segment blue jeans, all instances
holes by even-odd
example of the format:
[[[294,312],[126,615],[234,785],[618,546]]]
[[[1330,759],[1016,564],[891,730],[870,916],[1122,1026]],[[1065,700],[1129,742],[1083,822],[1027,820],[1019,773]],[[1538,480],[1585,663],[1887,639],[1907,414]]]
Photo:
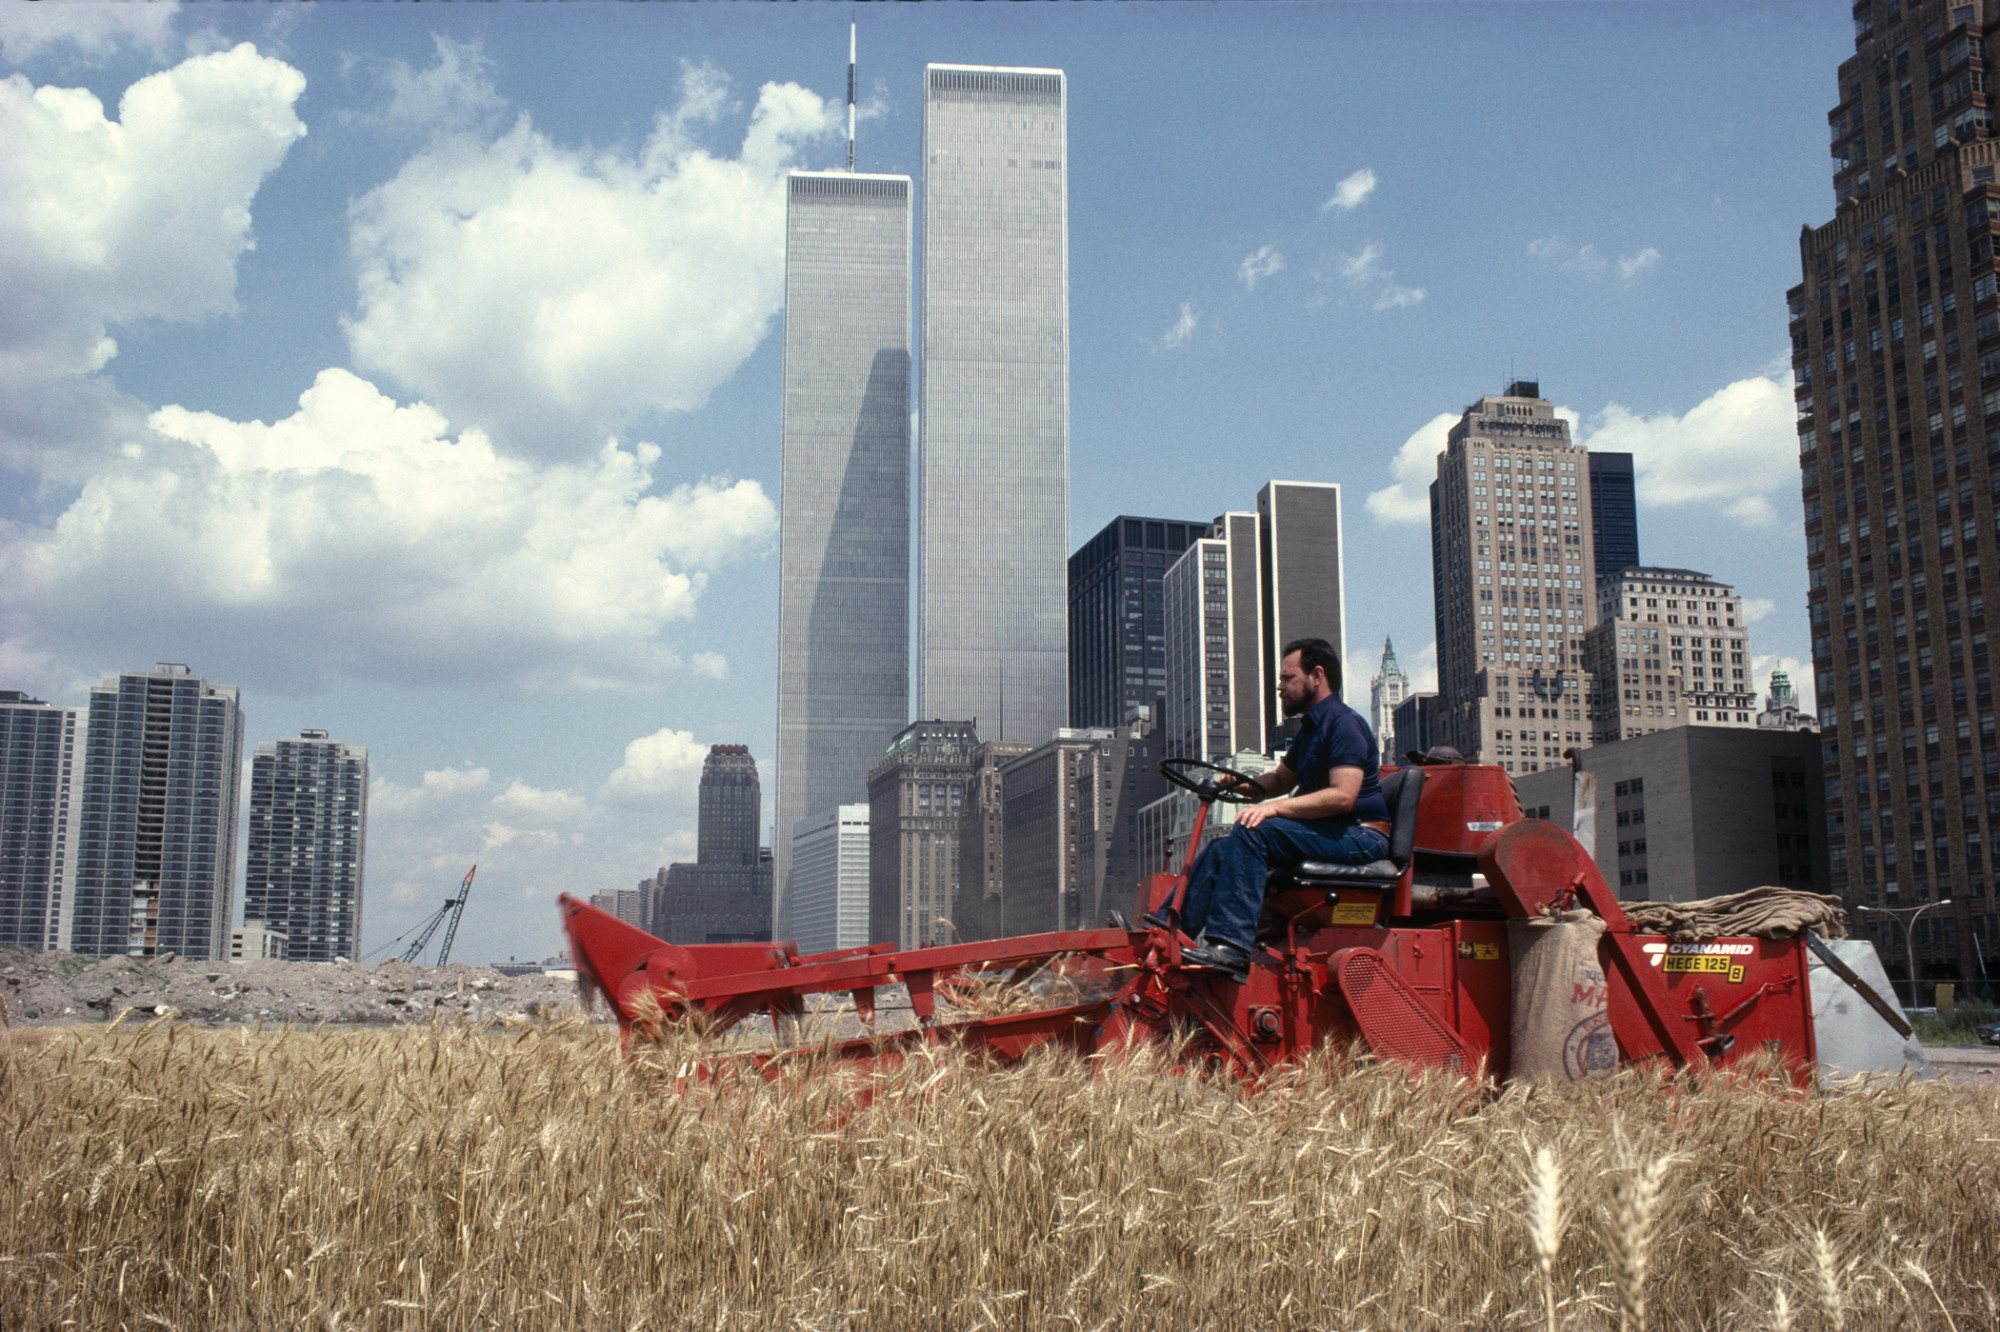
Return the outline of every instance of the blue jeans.
[[[1182,912],[1184,931],[1192,937],[1230,942],[1249,952],[1254,940],[1269,868],[1290,867],[1306,861],[1359,865],[1386,858],[1390,841],[1379,832],[1341,821],[1302,821],[1272,816],[1253,828],[1240,824],[1201,853],[1192,871]]]

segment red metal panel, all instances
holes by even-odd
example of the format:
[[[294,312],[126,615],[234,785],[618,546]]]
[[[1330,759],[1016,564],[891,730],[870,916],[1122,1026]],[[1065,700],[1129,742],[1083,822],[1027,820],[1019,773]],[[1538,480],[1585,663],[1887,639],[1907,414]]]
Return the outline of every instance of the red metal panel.
[[[1511,966],[1505,921],[1457,921],[1452,923],[1455,1026],[1467,1046],[1486,1060],[1488,1073],[1504,1079],[1511,1061]]]
[[[1425,785],[1419,808],[1414,846],[1420,851],[1468,855],[1478,854],[1503,828],[1521,821],[1521,810],[1511,780],[1503,768],[1491,765],[1443,765],[1424,767]]]

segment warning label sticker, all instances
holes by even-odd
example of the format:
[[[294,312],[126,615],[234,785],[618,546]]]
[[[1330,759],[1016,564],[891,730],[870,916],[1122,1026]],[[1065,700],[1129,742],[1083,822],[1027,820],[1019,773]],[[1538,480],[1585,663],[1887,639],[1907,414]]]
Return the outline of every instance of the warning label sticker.
[[[1375,922],[1379,906],[1372,902],[1354,902],[1352,903],[1336,903],[1331,914],[1331,923],[1340,926],[1372,926]]]

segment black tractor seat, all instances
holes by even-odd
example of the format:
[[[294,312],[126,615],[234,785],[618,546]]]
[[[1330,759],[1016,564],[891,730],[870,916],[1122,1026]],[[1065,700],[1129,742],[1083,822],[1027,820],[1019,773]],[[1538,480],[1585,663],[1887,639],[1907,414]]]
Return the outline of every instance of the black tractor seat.
[[[1325,885],[1330,888],[1361,886],[1391,886],[1401,877],[1401,868],[1394,860],[1385,859],[1361,865],[1347,865],[1318,862],[1304,862],[1292,868],[1291,877],[1301,886]]]

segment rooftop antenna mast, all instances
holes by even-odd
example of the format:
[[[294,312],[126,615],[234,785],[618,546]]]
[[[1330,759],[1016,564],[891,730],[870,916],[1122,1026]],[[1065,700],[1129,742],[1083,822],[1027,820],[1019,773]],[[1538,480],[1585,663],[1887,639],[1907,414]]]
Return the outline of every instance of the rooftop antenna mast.
[[[847,154],[846,171],[851,174],[855,169],[855,111],[856,25],[850,22],[850,51],[847,82]]]

